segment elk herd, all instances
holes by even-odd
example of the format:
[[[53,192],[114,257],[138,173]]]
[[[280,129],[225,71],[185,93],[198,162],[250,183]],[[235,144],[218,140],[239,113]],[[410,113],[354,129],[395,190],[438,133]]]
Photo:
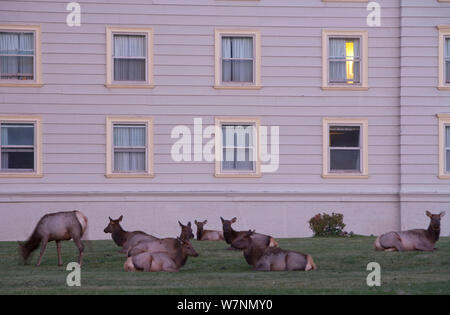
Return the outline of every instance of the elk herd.
[[[120,226],[124,216],[120,216],[117,220],[109,217],[109,222],[103,232],[111,234],[112,239],[126,257],[124,265],[124,271],[167,272],[175,272],[185,265],[189,256],[194,257],[200,256],[189,241],[194,238],[191,221],[185,225],[178,221],[181,230],[180,237],[159,238],[141,231],[126,231]],[[204,229],[208,221],[194,221],[197,228],[196,237],[198,241],[224,241],[231,246],[227,249],[242,251],[246,262],[257,271],[289,271],[300,270],[307,271],[317,269],[316,265],[311,255],[296,251],[283,249],[279,247],[278,243],[272,236],[258,233],[253,230],[235,231],[231,225],[237,221],[236,217],[229,220],[220,217],[222,224],[222,231]],[[31,253],[41,246],[37,266],[40,265],[48,242],[55,241],[57,246],[58,265],[62,265],[61,252],[61,241],[73,239],[79,251],[78,263],[82,264],[84,246],[81,240],[87,228],[88,222],[87,217],[79,211],[71,211],[46,214],[40,219],[28,240],[19,244],[20,253],[25,263],[30,257]],[[440,235],[440,222],[445,213],[435,214],[426,211],[426,215],[431,219],[428,229],[417,229],[405,231],[391,232],[378,236],[375,241],[374,248],[378,251],[433,251]]]

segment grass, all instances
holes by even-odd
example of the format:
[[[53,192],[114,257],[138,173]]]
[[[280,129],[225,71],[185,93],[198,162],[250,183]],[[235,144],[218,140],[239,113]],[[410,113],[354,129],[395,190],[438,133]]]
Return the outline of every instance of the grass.
[[[37,251],[32,260],[32,264],[25,265],[19,264],[17,244],[12,242],[0,242],[0,294],[197,294],[338,294],[450,294],[450,238],[442,238],[437,244],[439,250],[432,252],[377,252],[372,249],[374,238],[357,236],[352,238],[326,238],[280,239],[279,243],[282,248],[298,250],[312,255],[319,269],[311,272],[254,272],[246,263],[241,252],[226,250],[227,246],[224,242],[203,242],[193,241],[194,246],[201,256],[194,258],[190,257],[184,267],[177,273],[127,273],[123,271],[124,257],[112,241],[87,241],[81,276],[81,287],[67,287],[66,278],[69,273],[65,267],[69,262],[77,260],[77,251],[72,241],[62,243],[64,267],[57,267],[56,247],[54,242],[50,243],[40,268],[34,267],[37,257]],[[381,287],[371,287],[366,286],[366,278],[369,273],[365,268],[369,262],[378,262],[381,266]]]

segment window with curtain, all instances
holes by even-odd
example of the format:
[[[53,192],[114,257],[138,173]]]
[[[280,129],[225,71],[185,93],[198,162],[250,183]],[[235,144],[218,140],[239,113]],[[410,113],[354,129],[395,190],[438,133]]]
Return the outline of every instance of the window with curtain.
[[[221,126],[223,139],[222,146],[222,171],[255,171],[256,154],[254,142],[254,125],[236,125],[226,124]]]
[[[445,38],[445,77],[445,81],[446,83],[450,83],[450,37],[446,37],[448,38]]]
[[[147,124],[113,124],[113,160],[114,172],[132,173],[141,172],[145,172],[147,169],[147,157]]]
[[[35,125],[28,123],[0,123],[0,167],[1,171],[33,171],[35,168]]]
[[[337,83],[356,84],[360,83],[361,56],[360,55],[360,39],[338,38],[329,38],[329,53],[328,57],[329,65],[329,83]]]
[[[361,158],[362,154],[361,145],[361,126],[329,126],[329,172],[361,172]]]
[[[34,64],[35,60],[34,37],[34,32],[0,32],[0,79],[5,80],[34,80]]]
[[[222,82],[253,82],[254,70],[254,41],[253,37],[235,37],[223,36],[222,39]]]
[[[113,34],[113,65],[114,69],[113,73],[114,77],[114,81],[146,81],[147,74],[146,71],[147,67],[146,65],[148,61],[147,58],[146,43],[147,39],[145,35],[133,35]]]
[[[450,126],[446,126],[445,129],[445,166],[446,172],[449,172],[450,174]]]

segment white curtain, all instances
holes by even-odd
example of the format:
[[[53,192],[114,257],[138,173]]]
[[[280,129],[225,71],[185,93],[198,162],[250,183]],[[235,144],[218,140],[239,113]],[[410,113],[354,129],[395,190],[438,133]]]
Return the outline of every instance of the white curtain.
[[[224,159],[222,162],[222,168],[225,170],[253,170],[254,161],[253,156],[253,126],[232,126],[228,125],[222,127],[223,138],[223,145],[227,147],[223,149],[223,155]]]
[[[0,72],[1,78],[6,79],[10,78],[17,79],[33,79],[34,65],[33,59],[34,51],[34,33],[10,33],[2,32],[0,35]]]
[[[445,56],[446,70],[446,76],[445,78],[446,82],[450,82],[450,38],[446,38],[446,45],[445,49],[446,53],[445,52],[446,58]]]
[[[145,81],[146,66],[146,38],[142,35],[114,35],[114,80],[119,81]]]
[[[253,82],[253,38],[249,37],[222,37],[222,82]]]
[[[355,60],[353,64],[354,77],[353,80],[355,82],[359,82],[360,74],[360,41],[357,39],[351,40],[343,38],[330,38],[329,43],[329,82],[348,82],[347,73],[347,60],[346,43],[350,41],[353,42],[354,47],[353,54],[353,59]]]
[[[446,129],[446,147],[450,149],[450,126],[447,126]]]
[[[9,154],[7,153],[2,153],[1,156],[1,169],[8,169],[9,163]]]
[[[1,146],[34,146],[34,125],[30,124],[18,124],[20,125],[14,124],[3,124],[0,131],[1,135]]]
[[[114,145],[115,149],[114,156],[114,171],[145,171],[146,167],[146,156],[145,152],[146,140],[146,130],[145,126],[114,126]]]

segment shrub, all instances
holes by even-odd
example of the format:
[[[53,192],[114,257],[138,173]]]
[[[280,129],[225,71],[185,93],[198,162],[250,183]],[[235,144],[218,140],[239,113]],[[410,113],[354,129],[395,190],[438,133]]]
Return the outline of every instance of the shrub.
[[[343,222],[343,214],[333,213],[330,215],[326,213],[318,214],[313,217],[309,220],[309,225],[315,236],[342,236],[348,234],[344,230],[345,226],[346,226]]]

